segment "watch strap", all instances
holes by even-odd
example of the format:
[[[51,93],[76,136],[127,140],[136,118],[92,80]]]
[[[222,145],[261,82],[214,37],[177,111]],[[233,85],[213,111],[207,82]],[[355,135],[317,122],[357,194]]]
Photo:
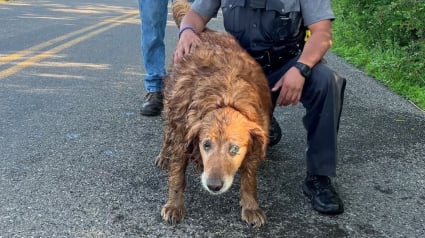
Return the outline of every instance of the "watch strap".
[[[294,66],[295,67],[299,70],[303,77],[307,79],[308,78],[310,77],[311,73],[311,68],[307,65],[305,64],[300,62],[296,62]]]

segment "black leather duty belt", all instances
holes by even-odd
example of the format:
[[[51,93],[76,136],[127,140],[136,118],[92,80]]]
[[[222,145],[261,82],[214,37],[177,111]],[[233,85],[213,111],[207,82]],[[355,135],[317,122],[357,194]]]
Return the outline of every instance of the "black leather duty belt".
[[[264,51],[248,51],[248,52],[261,66],[266,74],[272,73],[273,72],[279,69],[290,60],[298,55],[296,54],[282,54],[281,52],[270,50],[266,50]]]

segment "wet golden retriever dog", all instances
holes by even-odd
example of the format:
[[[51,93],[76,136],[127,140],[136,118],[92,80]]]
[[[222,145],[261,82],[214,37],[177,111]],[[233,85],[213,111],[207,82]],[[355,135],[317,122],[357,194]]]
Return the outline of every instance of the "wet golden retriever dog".
[[[249,224],[256,227],[263,225],[266,217],[257,202],[256,174],[259,162],[265,159],[268,140],[268,134],[271,111],[271,99],[267,80],[260,66],[244,51],[230,34],[207,29],[199,35],[201,43],[192,47],[191,52],[183,57],[180,61],[172,65],[165,81],[164,98],[164,110],[163,114],[165,121],[164,141],[161,150],[155,162],[156,166],[168,170],[169,179],[168,184],[169,188],[168,199],[161,212],[162,218],[169,223],[173,224],[182,221],[185,213],[184,203],[185,173],[189,161],[193,161],[199,170],[202,171],[201,180],[203,187],[212,194],[220,194],[228,190],[232,185],[235,175],[239,170],[241,175],[240,202],[242,219]],[[184,0],[178,0],[173,3],[173,14],[178,27],[182,18],[189,9],[191,5]]]

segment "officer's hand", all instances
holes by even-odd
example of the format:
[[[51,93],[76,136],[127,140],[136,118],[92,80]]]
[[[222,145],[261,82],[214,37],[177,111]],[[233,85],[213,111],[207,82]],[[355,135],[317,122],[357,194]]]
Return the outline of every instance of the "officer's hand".
[[[200,43],[200,39],[199,39],[198,35],[191,30],[186,30],[181,33],[176,49],[174,53],[174,63],[176,63],[183,58],[183,56],[190,53],[190,49],[195,45]]]
[[[276,102],[276,106],[286,106],[290,104],[295,105],[300,101],[303,87],[304,87],[305,79],[301,74],[297,68],[291,67],[281,78],[274,86],[272,89],[273,92],[280,90],[280,92]]]

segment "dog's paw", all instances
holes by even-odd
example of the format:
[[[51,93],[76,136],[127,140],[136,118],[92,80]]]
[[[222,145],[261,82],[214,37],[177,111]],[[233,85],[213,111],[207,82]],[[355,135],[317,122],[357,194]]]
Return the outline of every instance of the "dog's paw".
[[[161,211],[161,215],[164,221],[165,221],[170,224],[175,224],[179,223],[183,220],[185,213],[184,207],[182,206],[176,206],[168,203],[164,205]]]
[[[242,209],[242,220],[243,220],[251,226],[254,227],[259,227],[265,224],[265,215],[262,209],[258,208],[256,209]]]
[[[163,156],[159,155],[158,155],[155,160],[155,166],[159,168],[164,170],[168,170],[169,164],[169,159]]]

